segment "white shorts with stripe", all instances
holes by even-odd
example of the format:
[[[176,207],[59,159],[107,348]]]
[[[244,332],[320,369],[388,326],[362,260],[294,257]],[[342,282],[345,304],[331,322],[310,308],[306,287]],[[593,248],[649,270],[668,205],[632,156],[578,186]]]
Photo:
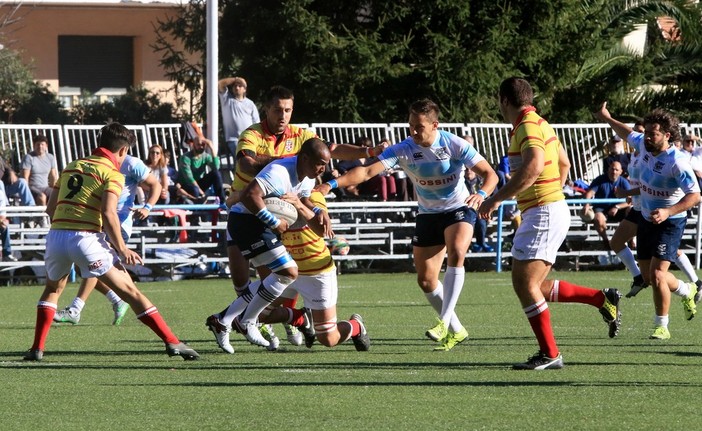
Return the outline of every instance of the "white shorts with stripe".
[[[89,278],[102,276],[120,261],[116,252],[107,241],[104,233],[66,230],[57,230],[51,229],[46,238],[46,248],[45,259],[47,276],[50,280],[57,281],[69,273],[73,264],[79,269],[80,277]]]
[[[558,250],[565,239],[570,226],[570,211],[564,199],[556,202],[541,206],[533,207],[522,213],[522,222],[515,234],[512,250],[512,257],[518,260],[542,260],[554,264]]]

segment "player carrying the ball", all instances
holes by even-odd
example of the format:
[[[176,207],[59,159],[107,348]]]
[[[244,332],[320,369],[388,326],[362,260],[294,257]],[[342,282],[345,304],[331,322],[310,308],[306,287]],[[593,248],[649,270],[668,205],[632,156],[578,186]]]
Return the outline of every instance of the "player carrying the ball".
[[[246,291],[228,308],[238,310],[243,308],[243,313],[233,319],[233,326],[253,344],[267,347],[271,344],[262,335],[257,325],[258,318],[262,311],[278,298],[287,287],[294,282],[298,275],[298,266],[281,241],[279,236],[288,229],[288,222],[275,216],[266,208],[263,200],[268,197],[282,197],[287,194],[294,194],[306,203],[315,184],[315,178],[322,174],[331,157],[329,150],[321,139],[313,138],[306,140],[297,156],[276,160],[265,166],[246,187],[241,194],[241,201],[232,207],[228,218],[227,231],[229,245],[235,245],[246,259],[250,261],[261,274],[266,274],[256,292]],[[309,218],[316,217],[310,204],[307,208]]]

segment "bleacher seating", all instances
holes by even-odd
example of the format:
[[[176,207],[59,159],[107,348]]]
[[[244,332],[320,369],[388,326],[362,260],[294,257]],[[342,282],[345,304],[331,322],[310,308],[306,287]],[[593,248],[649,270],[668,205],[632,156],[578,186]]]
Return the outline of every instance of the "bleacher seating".
[[[150,223],[143,226],[135,226],[133,235],[128,244],[143,256],[145,265],[128,268],[136,278],[143,280],[214,276],[228,276],[225,238],[226,211],[218,205],[155,206]],[[334,256],[341,271],[356,270],[412,271],[411,237],[413,233],[417,207],[416,202],[332,202],[328,202],[335,233],[345,238],[350,244],[350,254]],[[21,260],[17,262],[0,262],[0,280],[17,282],[23,279],[35,280],[44,276],[43,266],[44,238],[49,229],[33,226],[33,220],[43,214],[44,207],[24,207],[15,206],[6,208],[11,221],[13,254]],[[559,252],[559,263],[575,270],[595,264],[597,256],[605,255],[598,236],[591,224],[583,223],[577,213],[585,201],[580,199],[567,200],[571,207],[571,228],[564,247]],[[511,232],[509,221],[498,222],[496,217],[490,224],[488,242],[495,245],[496,252],[468,253],[468,263],[482,262],[481,268],[501,271],[510,257],[508,236]],[[693,261],[699,269],[700,222],[698,206],[688,221],[681,250],[694,256]],[[160,218],[167,210],[179,209],[188,215],[195,213],[201,216],[200,226],[182,225],[173,221],[164,223]],[[609,229],[614,230],[617,224],[610,224]],[[216,215],[214,224],[209,217]]]
[[[169,221],[136,227],[130,244],[144,256],[147,270],[130,268],[140,278],[176,278],[182,276],[227,275],[225,243],[226,211],[217,210],[217,206],[158,206],[154,216],[175,208],[204,215],[200,226],[183,226]],[[337,202],[331,201],[330,210],[337,233],[347,238],[351,244],[351,254],[336,257],[340,267],[346,269],[361,265],[366,269],[377,266],[387,269],[411,269],[411,239],[416,211],[416,202]],[[31,150],[33,136],[44,133],[49,139],[49,151],[55,155],[60,169],[73,159],[87,155],[95,146],[100,125],[80,126],[2,124],[0,128],[0,151],[11,154],[13,163],[18,163],[27,151]],[[23,259],[19,262],[0,262],[0,277],[16,279],[24,275],[32,279],[43,270],[43,238],[48,230],[32,226],[31,222],[43,214],[43,207],[8,207],[7,211],[13,221],[11,226],[13,251]],[[568,151],[572,164],[570,177],[588,182],[601,173],[601,145],[612,133],[607,124],[555,124],[555,128]],[[311,128],[322,138],[330,142],[350,142],[362,135],[378,140],[386,138],[396,143],[408,134],[407,123],[373,124],[320,124],[300,125]],[[505,124],[457,124],[441,124],[442,128],[460,135],[472,135],[480,152],[495,164],[508,146],[510,126]],[[591,225],[585,224],[577,217],[578,201],[568,201],[572,204],[571,228],[566,245],[560,254],[578,269],[588,260],[605,253],[598,249],[599,239]],[[138,144],[131,150],[135,156],[144,158],[150,145],[157,143],[169,151],[176,166],[178,157],[185,151],[180,144],[180,123],[127,126],[137,134]],[[470,253],[469,260],[481,259],[492,263],[491,268],[500,271],[510,256],[508,245],[509,223],[492,220],[488,242],[496,246],[497,253]],[[700,266],[700,222],[696,210],[685,231],[685,252],[693,254],[696,267]],[[682,125],[683,133],[702,134],[702,124]],[[227,154],[221,154],[224,169],[232,168]],[[214,226],[207,216],[214,211],[219,211]],[[180,237],[182,232],[188,233],[184,241]]]

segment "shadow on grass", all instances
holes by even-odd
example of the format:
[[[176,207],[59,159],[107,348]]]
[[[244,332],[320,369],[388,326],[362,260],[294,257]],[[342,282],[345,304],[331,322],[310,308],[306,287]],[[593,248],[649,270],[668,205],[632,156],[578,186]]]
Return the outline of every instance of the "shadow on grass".
[[[630,386],[639,388],[644,387],[673,387],[700,388],[702,384],[663,382],[652,382],[648,383],[634,382],[627,383],[623,382],[590,382],[586,383],[575,381],[484,381],[477,382],[473,381],[433,381],[399,382],[394,381],[384,382],[380,381],[346,382],[301,382],[231,382],[227,383],[207,382],[173,383],[157,385],[152,386],[183,387],[213,387],[218,388],[241,387],[306,387],[317,386],[340,387],[410,387],[414,386],[441,387],[617,387]],[[144,386],[138,383],[133,386]],[[122,384],[118,386],[126,386]]]

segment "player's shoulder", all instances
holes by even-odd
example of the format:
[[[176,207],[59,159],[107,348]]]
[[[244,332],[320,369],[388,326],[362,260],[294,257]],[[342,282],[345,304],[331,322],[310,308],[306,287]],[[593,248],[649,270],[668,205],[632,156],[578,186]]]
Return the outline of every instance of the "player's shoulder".
[[[253,124],[247,128],[240,134],[239,141],[243,139],[250,138],[260,138],[263,134],[263,126],[261,122]]]

